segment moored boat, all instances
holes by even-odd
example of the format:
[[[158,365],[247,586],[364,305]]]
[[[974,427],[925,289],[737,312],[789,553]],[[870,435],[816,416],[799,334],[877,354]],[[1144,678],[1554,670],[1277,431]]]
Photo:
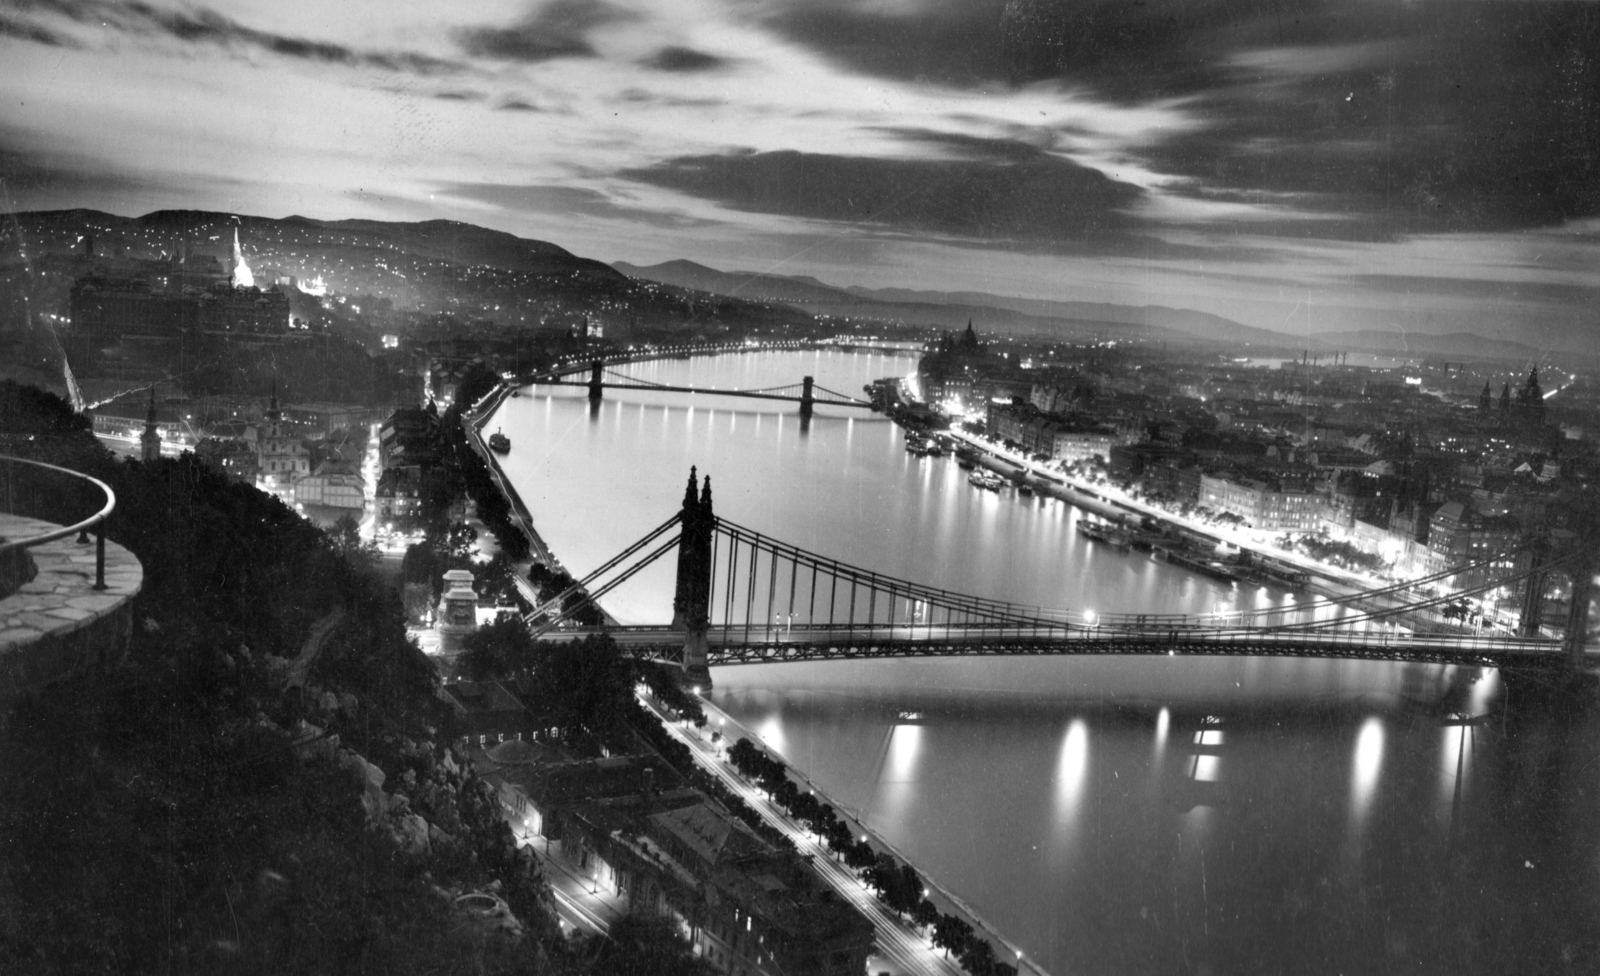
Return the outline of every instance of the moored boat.
[[[509,452],[511,448],[511,444],[509,439],[502,431],[498,430],[488,437],[488,443],[490,448],[497,453],[505,454]]]

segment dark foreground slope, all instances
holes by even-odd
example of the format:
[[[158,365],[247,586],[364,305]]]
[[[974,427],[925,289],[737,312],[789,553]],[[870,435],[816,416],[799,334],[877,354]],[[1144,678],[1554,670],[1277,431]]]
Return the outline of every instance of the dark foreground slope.
[[[617,947],[573,947],[556,930],[546,887],[531,858],[516,849],[491,792],[451,750],[451,716],[436,697],[434,669],[405,635],[398,597],[352,553],[254,488],[225,482],[189,457],[146,464],[112,460],[61,400],[32,388],[0,382],[0,454],[25,454],[91,472],[111,483],[119,498],[111,535],[138,555],[146,572],[128,655],[118,666],[56,684],[16,704],[0,742],[0,973],[565,974],[611,972]],[[489,888],[498,892],[516,916],[518,936],[453,910],[454,894]],[[289,663],[317,621],[342,614],[301,692],[288,686]],[[618,934],[618,942],[661,947],[658,930]],[[668,941],[659,953],[665,972],[682,960]]]

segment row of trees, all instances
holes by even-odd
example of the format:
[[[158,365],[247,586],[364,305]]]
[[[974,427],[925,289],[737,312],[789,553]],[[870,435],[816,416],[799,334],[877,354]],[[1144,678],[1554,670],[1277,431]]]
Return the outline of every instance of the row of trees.
[[[698,699],[684,691],[669,667],[626,657],[609,636],[595,635],[571,642],[535,642],[519,619],[503,618],[468,635],[457,667],[468,680],[503,680],[512,684],[540,727],[570,745],[593,750],[602,745],[615,751],[633,751],[643,747],[655,752],[691,786],[716,799],[772,845],[792,850],[792,844],[737,796],[695,764],[687,747],[677,740],[637,700],[633,691],[641,684],[683,719],[702,726],[706,720]]]
[[[989,942],[978,935],[969,923],[957,916],[941,913],[927,897],[921,880],[912,866],[900,862],[889,853],[875,850],[865,839],[858,839],[831,806],[821,801],[811,791],[802,791],[790,776],[787,766],[745,738],[734,743],[729,750],[729,759],[736,768],[771,796],[789,815],[821,838],[826,848],[859,874],[887,907],[921,927],[931,929],[934,945],[951,953],[972,976],[1015,976],[1015,967],[998,961]]]
[[[495,481],[486,462],[468,442],[468,432],[462,420],[462,412],[492,391],[500,381],[494,372],[482,364],[472,364],[459,381],[455,401],[441,418],[441,430],[450,464],[459,474],[461,489],[474,503],[478,517],[496,538],[502,551],[513,561],[525,560],[530,552],[529,539],[511,518],[510,503]]]
[[[530,568],[528,575],[529,580],[536,590],[541,604],[553,600],[573,586],[576,581],[565,569],[553,569],[536,561]],[[573,621],[581,625],[596,626],[604,623],[604,616],[596,605],[587,601],[583,594],[579,593],[568,597],[559,609],[573,611]]]
[[[1287,536],[1277,541],[1280,546],[1290,549],[1298,548],[1314,559],[1331,564],[1378,574],[1387,569],[1388,565],[1381,556],[1364,551],[1350,542],[1318,536],[1303,535],[1298,537]]]

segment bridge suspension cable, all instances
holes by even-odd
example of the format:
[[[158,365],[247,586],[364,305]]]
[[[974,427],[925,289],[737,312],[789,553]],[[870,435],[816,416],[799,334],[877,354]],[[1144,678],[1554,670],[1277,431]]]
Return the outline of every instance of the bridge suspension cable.
[[[1245,628],[1251,630],[1285,631],[1327,629],[1352,626],[1361,622],[1386,619],[1422,611],[1529,579],[1552,571],[1559,572],[1577,563],[1580,557],[1572,555],[1541,566],[1525,569],[1508,576],[1492,577],[1462,589],[1439,595],[1425,596],[1410,603],[1391,607],[1365,608],[1359,613],[1330,620],[1290,623],[1267,627]],[[1357,594],[1363,598],[1370,594]],[[1463,571],[1458,568],[1454,573]]]
[[[816,384],[813,391],[828,394],[840,401],[848,402],[853,404],[865,402],[859,398],[826,388]],[[823,401],[819,398],[819,402],[828,402]]]
[[[1318,612],[1329,608],[1358,607],[1363,602],[1409,592],[1421,596],[1424,602],[1432,598],[1416,592],[1422,587],[1484,569],[1492,568],[1527,551],[1528,546],[1502,552],[1464,565],[1451,567],[1417,579],[1402,581],[1384,587],[1342,595],[1326,595],[1309,602],[1284,605],[1236,612],[1241,622],[1262,626],[1272,626],[1255,622],[1280,617]],[[1140,615],[1108,615],[1104,620],[1157,619]],[[1440,598],[1440,602],[1447,602],[1471,593],[1462,591]],[[1170,619],[1183,619],[1186,615],[1166,615]]]
[[[698,491],[692,469],[682,511],[526,616],[535,637],[548,634],[677,548],[678,582],[671,625],[600,625],[636,654],[676,662],[695,675],[711,664],[950,654],[1166,653],[1310,655],[1494,664],[1509,660],[1548,659],[1561,645],[1528,628],[1519,636],[1465,632],[1446,626],[1449,614],[1407,619],[1408,628],[1376,627],[1372,624],[1435,610],[1440,605],[1572,568],[1588,554],[1517,566],[1520,549],[1502,552],[1416,580],[1364,592],[1265,611],[1206,614],[1107,614],[1037,607],[969,595],[896,578],[812,553],[714,515],[709,478]],[[1467,577],[1467,586],[1434,595],[1419,588],[1452,577]],[[1330,608],[1339,615],[1315,619]]]
[[[582,607],[591,605],[599,609],[599,600],[674,549],[680,544],[681,537],[674,536],[647,554],[616,577],[597,588],[584,594],[581,600],[570,607],[563,607],[559,614],[535,626],[532,635],[537,639],[575,616]]]
[[[713,614],[713,625],[758,629],[771,623],[789,626],[798,619],[809,626],[850,626],[897,622],[904,610],[906,622],[952,625],[976,623],[1061,626],[1070,622],[1069,612],[977,597],[889,577],[871,570],[842,563],[781,542],[719,517],[715,527],[713,564],[722,596],[720,620]],[[767,592],[762,597],[763,573]]]
[[[524,621],[532,626],[553,609],[559,612],[550,621],[564,620],[580,607],[591,603],[599,597],[601,593],[589,593],[587,589],[599,579],[680,524],[681,512],[673,516],[582,579],[575,582],[556,596],[545,601],[524,616]],[[643,565],[636,565],[624,571],[630,579]],[[570,609],[566,601],[573,596],[582,596]],[[610,582],[603,590],[608,593],[616,584]],[[660,557],[658,553],[648,558],[652,561]],[[675,545],[677,541],[675,537],[670,544]]]

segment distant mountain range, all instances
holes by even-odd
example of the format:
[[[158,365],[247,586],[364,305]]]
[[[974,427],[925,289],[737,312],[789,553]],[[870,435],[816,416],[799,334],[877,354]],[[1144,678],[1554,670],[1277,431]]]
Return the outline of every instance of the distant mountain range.
[[[1069,337],[1143,337],[1182,342],[1199,340],[1226,343],[1249,343],[1284,349],[1303,347],[1304,339],[1247,326],[1209,313],[1156,306],[1129,306],[1106,303],[1044,301],[976,292],[945,292],[896,289],[837,288],[810,277],[719,271],[684,259],[643,267],[617,261],[612,266],[626,275],[682,287],[759,300],[792,303],[814,313],[881,319],[948,328],[962,328],[970,320],[982,330],[1021,334],[1035,333]]]
[[[675,286],[757,300],[793,304],[815,314],[862,317],[949,328],[963,327],[969,319],[981,330],[1020,334],[1044,334],[1074,339],[1093,336],[1164,339],[1176,343],[1208,342],[1230,345],[1245,344],[1291,355],[1307,348],[1313,352],[1360,351],[1503,359],[1539,359],[1539,351],[1515,342],[1488,339],[1472,334],[1429,335],[1361,331],[1290,335],[1247,325],[1209,313],[1161,306],[1042,300],[964,291],[951,292],[832,286],[813,277],[716,270],[685,259],[645,267],[614,261],[613,268],[629,276]]]
[[[1462,333],[1447,335],[1368,331],[1288,335],[1191,309],[1032,299],[979,292],[837,287],[812,277],[718,270],[684,259],[644,267],[621,262],[609,265],[573,254],[556,244],[455,221],[389,222],[370,220],[319,220],[296,215],[279,219],[205,211],[163,210],[132,218],[80,209],[21,213],[0,227],[0,267],[12,256],[71,247],[85,234],[96,234],[106,250],[115,247],[151,256],[187,241],[192,251],[225,255],[232,229],[237,227],[253,268],[270,273],[307,274],[310,267],[322,268],[329,288],[343,293],[392,295],[398,306],[419,299],[442,301],[461,292],[512,296],[531,287],[556,290],[581,304],[587,286],[606,288],[628,277],[817,314],[955,329],[972,322],[983,331],[1068,338],[1143,338],[1179,344],[1248,344],[1261,355],[1347,350],[1521,360],[1539,360],[1540,351],[1518,343]],[[490,279],[471,269],[493,269],[506,274]],[[7,243],[16,234],[30,245],[24,249]]]

